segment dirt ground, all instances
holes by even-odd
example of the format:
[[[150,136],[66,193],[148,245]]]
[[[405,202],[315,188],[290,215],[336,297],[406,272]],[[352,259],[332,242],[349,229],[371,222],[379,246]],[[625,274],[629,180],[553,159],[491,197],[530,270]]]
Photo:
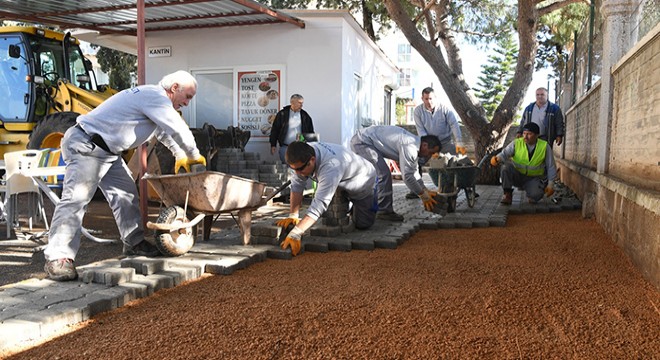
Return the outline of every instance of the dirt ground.
[[[209,276],[173,289],[167,289],[79,325],[73,331],[40,346],[15,355],[11,359],[438,359],[494,358],[551,359],[660,359],[660,292],[643,279],[640,274],[593,220],[582,219],[577,211],[548,214],[509,216],[506,228],[450,229],[420,231],[396,250],[306,253],[290,261],[270,259],[228,276]]]

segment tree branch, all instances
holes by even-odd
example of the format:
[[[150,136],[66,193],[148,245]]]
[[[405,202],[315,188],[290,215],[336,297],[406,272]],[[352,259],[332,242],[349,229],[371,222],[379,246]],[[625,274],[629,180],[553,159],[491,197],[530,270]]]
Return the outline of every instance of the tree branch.
[[[590,4],[590,0],[565,0],[563,1],[559,1],[537,9],[539,16],[542,16],[569,5],[575,3],[584,3],[588,5]],[[536,1],[537,4],[541,2],[542,1]]]

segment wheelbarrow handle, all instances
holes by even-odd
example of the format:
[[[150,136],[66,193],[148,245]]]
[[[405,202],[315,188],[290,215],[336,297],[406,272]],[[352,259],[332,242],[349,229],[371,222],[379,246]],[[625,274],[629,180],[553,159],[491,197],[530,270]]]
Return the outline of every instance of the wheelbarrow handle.
[[[273,198],[278,194],[285,189],[291,184],[291,180],[287,180],[286,182],[279,187],[271,194],[265,199],[261,202],[264,204],[265,204]]]

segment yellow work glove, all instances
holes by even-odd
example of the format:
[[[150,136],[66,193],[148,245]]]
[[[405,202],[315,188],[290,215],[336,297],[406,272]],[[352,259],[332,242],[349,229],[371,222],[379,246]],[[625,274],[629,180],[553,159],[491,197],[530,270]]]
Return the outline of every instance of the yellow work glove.
[[[206,167],[206,160],[204,156],[200,155],[198,155],[200,156],[194,159],[187,159],[187,164],[190,168],[191,165],[204,165],[202,166]]]
[[[461,154],[463,155],[467,154],[467,150],[464,146],[458,145],[456,145],[456,150],[457,154]]]
[[[490,164],[495,167],[497,167],[499,164],[501,160],[496,156],[493,156],[490,161]]]
[[[292,255],[295,256],[300,252],[301,246],[301,237],[303,232],[300,228],[294,227],[289,233],[283,242],[281,243],[280,247],[284,250],[290,247]]]
[[[544,192],[547,197],[551,197],[554,193],[554,189],[552,185],[550,183],[544,190]]]
[[[437,193],[433,191],[425,190],[424,191],[424,192],[418,195],[423,202],[424,208],[428,211],[432,211],[433,208],[436,203],[437,205],[437,201],[433,198]]]
[[[190,172],[190,168],[188,164],[188,160],[186,156],[181,158],[177,158],[175,161],[174,170],[174,174],[178,174],[182,168],[186,174]]]
[[[276,225],[285,229],[289,226],[292,225],[297,225],[300,221],[299,217],[298,219],[298,214],[290,214],[288,218],[279,220],[275,222]]]
[[[202,165],[206,168],[206,160],[203,155],[198,155],[200,156],[194,159],[190,159],[186,157],[176,159],[174,169],[174,174],[178,174],[183,167],[185,173],[191,173],[191,165]]]

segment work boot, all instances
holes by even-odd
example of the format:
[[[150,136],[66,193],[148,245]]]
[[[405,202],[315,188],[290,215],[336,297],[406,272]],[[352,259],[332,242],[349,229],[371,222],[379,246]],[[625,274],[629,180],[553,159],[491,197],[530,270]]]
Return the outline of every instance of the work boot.
[[[501,200],[501,204],[508,205],[512,204],[512,192],[504,192],[504,193]]]
[[[47,261],[44,267],[44,271],[46,272],[48,277],[52,280],[59,281],[66,281],[78,279],[78,275],[72,260],[73,259],[63,258],[50,261]]]
[[[419,197],[418,195],[411,191],[412,192],[407,193],[405,196],[406,199],[418,199]]]
[[[392,211],[393,212],[381,212],[377,213],[376,217],[379,219],[389,221],[397,222],[401,222],[405,221],[403,216]]]
[[[157,247],[156,247],[147,241],[144,240],[133,246],[124,244],[123,251],[123,255],[128,256],[138,256],[155,257],[161,254]]]

